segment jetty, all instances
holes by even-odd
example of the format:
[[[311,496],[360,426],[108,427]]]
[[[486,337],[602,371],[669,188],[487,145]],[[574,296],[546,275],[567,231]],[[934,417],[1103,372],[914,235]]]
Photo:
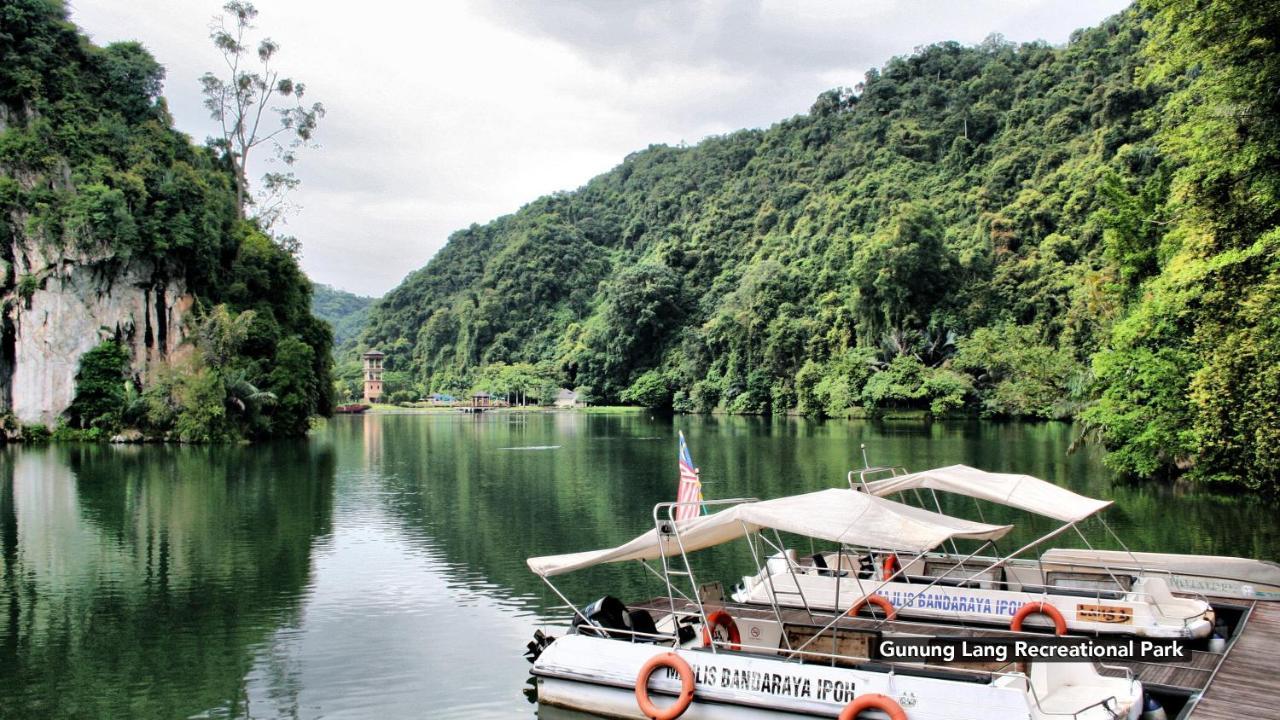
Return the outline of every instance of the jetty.
[[[1280,602],[1254,601],[1246,607],[1233,638],[1205,684],[1205,688],[1190,710],[1187,720],[1223,720],[1280,718],[1280,703],[1276,698],[1280,683],[1276,666],[1277,653],[1280,649]]]

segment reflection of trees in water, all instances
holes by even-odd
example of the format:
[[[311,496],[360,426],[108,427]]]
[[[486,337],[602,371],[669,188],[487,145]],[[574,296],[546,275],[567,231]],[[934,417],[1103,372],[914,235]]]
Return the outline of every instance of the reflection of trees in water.
[[[0,634],[0,648],[4,649],[0,658],[8,664],[9,660],[16,659],[19,634],[17,630],[21,619],[20,588],[18,576],[18,528],[12,484],[12,451],[0,446],[0,560],[3,564],[0,587],[0,599],[4,605],[6,621],[4,632]]]
[[[913,470],[963,463],[994,471],[1029,473],[1093,496],[1117,500],[1106,518],[1132,548],[1176,552],[1209,552],[1274,557],[1280,544],[1264,503],[1203,495],[1180,496],[1162,487],[1116,485],[1092,452],[1067,455],[1074,428],[1064,423],[1019,423],[890,421],[858,423],[731,417],[652,419],[647,415],[597,416],[578,414],[507,416],[497,414],[481,418],[370,417],[380,425],[380,456],[390,508],[437,546],[462,577],[542,598],[547,606],[558,603],[524,565],[525,557],[611,546],[650,528],[653,503],[675,499],[675,428],[683,429],[700,468],[708,498],[754,496],[762,499],[846,484],[848,469],[861,466],[859,444],[866,442],[872,463],[904,465]],[[586,601],[607,592],[631,599],[653,594],[660,588],[635,564],[571,574],[556,582],[576,601]],[[750,569],[750,556],[742,542],[695,554],[695,568],[701,579],[731,581]],[[1016,531],[1000,545],[1008,551],[1055,528],[1058,522],[986,503],[980,514],[985,521],[1016,524]],[[939,495],[945,512],[980,519],[971,499]],[[1117,546],[1097,523],[1084,527],[1096,547]],[[501,450],[509,447],[560,445],[560,449],[543,451]],[[1060,537],[1059,545],[1083,544],[1075,534]],[[348,433],[340,442],[360,443],[359,433]],[[807,541],[796,544],[802,553],[810,549]]]
[[[334,464],[329,448],[303,443],[283,443],[249,447],[112,447],[92,445],[0,450],[0,536],[4,541],[5,572],[0,597],[9,609],[0,668],[0,696],[19,717],[186,717],[202,713],[227,714],[244,704],[245,680],[257,647],[282,625],[295,621],[309,576],[312,545],[330,530]],[[276,687],[297,695],[284,678]]]

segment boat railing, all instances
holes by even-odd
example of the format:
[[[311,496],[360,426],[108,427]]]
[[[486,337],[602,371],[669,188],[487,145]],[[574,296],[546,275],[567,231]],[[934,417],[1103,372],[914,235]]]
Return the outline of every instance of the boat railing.
[[[1174,586],[1173,580],[1174,572],[1167,568],[1147,568],[1144,566],[1137,566],[1133,568],[1119,567],[1118,570],[1129,570],[1138,574],[1139,577],[1161,575],[1167,576],[1166,585],[1171,588]],[[1198,591],[1180,591],[1183,595],[1187,595],[1202,602],[1206,605],[1212,607],[1212,605],[1207,596]],[[1195,619],[1200,616],[1191,616],[1184,619],[1184,623]],[[1158,602],[1155,606],[1159,607]]]
[[[706,507],[732,505],[750,502],[757,502],[757,498],[733,498],[718,500],[701,500],[689,502],[662,502],[654,505],[652,513],[655,529],[659,543],[659,557],[661,562],[663,579],[667,588],[672,617],[676,617],[675,600],[676,592],[670,576],[677,575],[688,578],[693,597],[684,596],[693,602],[698,610],[698,615],[704,628],[708,628],[707,614],[687,554],[680,531],[680,522],[676,520],[676,510],[683,507],[696,506],[701,514]],[[663,537],[674,537],[684,570],[673,570],[669,561],[671,557],[663,545]],[[665,522],[660,516],[665,513]],[[714,653],[715,646],[713,642],[712,647]]]
[[[856,670],[859,663],[875,662],[901,670],[909,671],[915,669],[958,675],[987,677],[992,679],[1005,677],[1021,679],[1029,679],[1024,672],[1016,671],[1010,672],[1002,670],[978,670],[963,668],[955,668],[944,665],[928,665],[890,660],[879,661],[872,658],[815,650],[800,650],[784,651],[780,648],[749,643],[741,641],[736,643],[729,641],[712,638],[712,644],[722,649],[737,652],[753,652],[763,654],[781,655],[785,661],[804,665],[816,659],[833,662],[842,661],[853,665]],[[696,652],[702,648],[692,648]],[[1001,667],[1007,667],[1010,663]]]
[[[877,466],[875,467],[867,467],[860,470],[852,470],[848,472],[847,478],[851,489],[857,489],[859,485],[865,490],[868,482],[882,475],[886,475],[890,478],[908,474],[906,468],[902,466]],[[858,477],[856,484],[854,478],[856,473]]]
[[[1114,665],[1101,663],[1097,663],[1096,666],[1105,669],[1115,671],[1121,671],[1129,682],[1132,689],[1135,678],[1134,673],[1131,667],[1127,666]]]
[[[1025,584],[981,575],[991,570],[992,566],[984,568],[977,574],[951,583],[944,582],[955,570],[965,568],[964,563],[984,548],[980,548],[940,575],[912,575],[906,572],[909,562],[887,579],[880,580],[872,579],[868,584],[880,583],[870,592],[864,592],[864,598],[875,593],[891,582],[903,582],[914,586],[908,602],[901,603],[903,607],[910,607],[925,593],[938,586],[966,588],[988,585],[997,589],[1043,597],[1052,596],[1075,597],[1094,600],[1099,604],[1120,599],[1134,599],[1144,601],[1157,609],[1161,608],[1159,597],[1152,593],[1140,590],[1119,588],[1112,590],[1043,584],[1029,587]],[[1160,617],[1181,621],[1185,629],[1190,623],[1201,618],[1201,613],[1187,616],[1167,615],[1161,610]],[[802,574],[812,575],[814,571],[821,571],[815,566],[799,565]],[[917,589],[911,578],[923,578],[928,582]],[[1207,598],[1199,597],[1208,605]],[[835,595],[839,596],[838,586]]]
[[[601,637],[630,636],[633,643],[636,638],[644,638],[659,641],[674,641],[675,646],[679,646],[679,638],[678,631],[675,635],[664,633],[653,633],[629,629],[604,628],[597,625],[592,625],[587,627],[579,626],[578,634]]]

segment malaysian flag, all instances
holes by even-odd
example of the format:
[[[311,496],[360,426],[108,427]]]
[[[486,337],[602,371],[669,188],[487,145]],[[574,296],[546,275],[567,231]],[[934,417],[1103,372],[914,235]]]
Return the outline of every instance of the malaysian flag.
[[[683,503],[676,507],[675,519],[679,521],[695,518],[705,509],[699,504],[703,499],[698,471],[694,465],[682,431],[679,435],[679,482],[677,498],[677,503]]]

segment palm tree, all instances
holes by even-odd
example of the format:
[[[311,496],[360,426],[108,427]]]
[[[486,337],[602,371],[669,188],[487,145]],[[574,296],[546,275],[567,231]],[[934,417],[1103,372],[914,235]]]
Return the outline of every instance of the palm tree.
[[[226,393],[226,402],[229,408],[244,414],[255,416],[261,408],[273,405],[277,400],[276,396],[270,392],[261,390],[249,381],[245,370],[241,370],[235,374],[224,378],[224,385]]]

